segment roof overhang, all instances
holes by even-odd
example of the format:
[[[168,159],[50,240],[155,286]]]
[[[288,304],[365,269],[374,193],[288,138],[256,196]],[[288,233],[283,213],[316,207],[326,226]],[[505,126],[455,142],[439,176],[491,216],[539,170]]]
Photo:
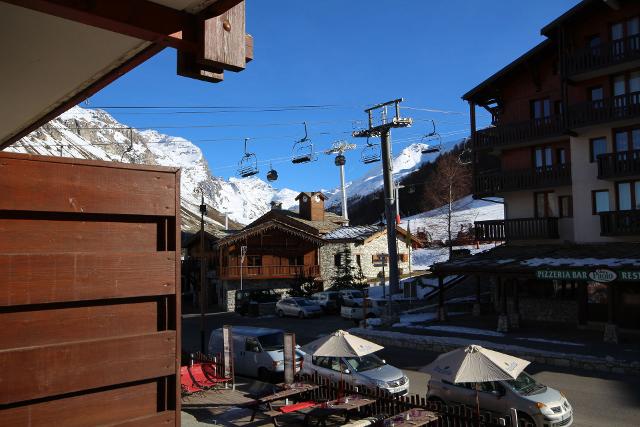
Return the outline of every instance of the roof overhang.
[[[218,241],[216,245],[219,248],[227,247],[241,242],[245,242],[248,239],[262,234],[267,231],[274,229],[299,238],[314,244],[320,246],[326,243],[324,239],[300,229],[291,226],[291,225],[275,220],[270,220],[251,227],[248,227],[231,236],[225,237]]]
[[[116,79],[167,47],[177,48],[180,56],[190,59],[191,71],[215,73],[216,79],[201,78],[201,74],[191,75],[185,70],[184,75],[209,81],[221,81],[223,69],[239,71],[238,64],[252,58],[252,40],[244,31],[244,0],[94,0],[90,1],[64,0],[2,0],[0,4],[2,47],[0,53],[3,59],[0,93],[4,96],[0,105],[0,150],[98,91]],[[226,20],[234,23],[224,38],[218,34]],[[230,54],[237,51],[242,55],[242,61]],[[221,57],[220,49],[226,49],[225,57]]]

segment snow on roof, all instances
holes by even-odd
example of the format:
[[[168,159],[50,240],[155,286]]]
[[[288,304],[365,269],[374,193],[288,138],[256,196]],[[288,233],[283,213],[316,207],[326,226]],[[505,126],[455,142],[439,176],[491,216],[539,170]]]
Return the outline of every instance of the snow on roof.
[[[346,226],[335,229],[323,236],[327,240],[345,240],[362,241],[366,239],[374,234],[383,230],[383,227],[375,226]]]

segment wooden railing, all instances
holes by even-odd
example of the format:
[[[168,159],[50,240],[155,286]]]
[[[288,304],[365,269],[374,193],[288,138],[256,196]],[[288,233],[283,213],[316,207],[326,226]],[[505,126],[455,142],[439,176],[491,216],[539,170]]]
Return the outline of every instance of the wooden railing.
[[[242,273],[243,277],[248,279],[257,278],[291,278],[302,277],[316,277],[320,275],[320,267],[317,265],[279,265],[257,266],[245,266],[242,266]],[[221,278],[240,278],[240,266],[221,267]]]
[[[521,142],[560,135],[563,133],[563,123],[561,115],[554,115],[548,117],[501,125],[480,130],[476,134],[475,144],[476,148],[490,148],[516,144]]]
[[[615,211],[601,212],[600,214],[601,236],[617,236],[640,235],[640,210],[625,210],[623,211]]]
[[[628,61],[640,59],[640,35],[632,35],[632,36],[602,44],[595,47],[589,47],[581,49],[568,53],[565,60],[566,64],[567,75],[570,76],[622,63]]]
[[[602,154],[597,157],[598,165],[598,179],[606,179],[627,177],[640,175],[640,150],[634,150],[632,151],[627,151]]]
[[[543,167],[518,170],[497,170],[478,172],[474,178],[474,194],[481,196],[487,196],[509,191],[514,191],[549,187],[553,187],[571,184],[571,166],[568,162],[567,164],[559,164],[548,167]]]
[[[612,121],[628,119],[640,117],[640,92],[635,92],[626,94],[600,100],[583,102],[569,107],[568,126],[571,128],[588,126]]]
[[[523,240],[550,239],[555,239],[559,238],[558,225],[558,218],[554,217],[548,217],[546,218],[525,218],[502,220],[479,221],[475,222],[475,233],[477,241],[500,241]]]

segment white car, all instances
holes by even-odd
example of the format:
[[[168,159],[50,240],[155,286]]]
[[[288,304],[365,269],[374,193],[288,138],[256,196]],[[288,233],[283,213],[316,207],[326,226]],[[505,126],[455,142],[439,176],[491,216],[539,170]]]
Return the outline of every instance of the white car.
[[[365,298],[361,304],[354,303],[354,304],[343,305],[341,308],[341,317],[357,321],[363,320],[366,316],[367,319],[380,317],[384,315],[387,309],[388,300],[383,299]]]
[[[291,297],[287,298],[283,298],[276,303],[276,312],[279,317],[290,316],[295,316],[301,318],[305,318],[322,315],[323,313],[322,307],[310,300],[300,297]]]
[[[400,369],[387,364],[384,360],[373,354],[357,357],[345,358],[314,356],[305,353],[302,373],[316,374],[334,381],[340,381],[341,379],[354,386],[372,389],[379,388],[396,395],[406,395],[409,391],[409,380]]]
[[[570,426],[573,422],[572,406],[561,392],[539,383],[532,377],[523,371],[515,380],[498,381],[478,383],[478,398],[481,409],[505,416],[510,415],[510,408],[517,409],[519,420],[523,420],[538,427],[561,427]],[[430,370],[431,378],[428,383],[427,399],[431,401],[439,401],[446,404],[459,403],[472,407],[476,407],[476,383],[452,383],[446,380],[435,370]]]

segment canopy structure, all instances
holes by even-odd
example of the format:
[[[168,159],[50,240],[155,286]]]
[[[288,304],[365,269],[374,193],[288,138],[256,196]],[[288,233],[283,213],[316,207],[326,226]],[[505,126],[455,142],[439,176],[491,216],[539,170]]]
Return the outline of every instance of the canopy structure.
[[[454,383],[479,382],[484,382],[516,379],[519,375],[530,362],[510,355],[498,352],[475,345],[470,345],[441,355],[433,362],[425,368],[426,371],[438,373],[443,379]]]
[[[338,330],[330,335],[320,338],[304,346],[303,349],[314,356],[335,357],[359,357],[376,352],[384,348],[379,345],[356,336],[342,330]]]

